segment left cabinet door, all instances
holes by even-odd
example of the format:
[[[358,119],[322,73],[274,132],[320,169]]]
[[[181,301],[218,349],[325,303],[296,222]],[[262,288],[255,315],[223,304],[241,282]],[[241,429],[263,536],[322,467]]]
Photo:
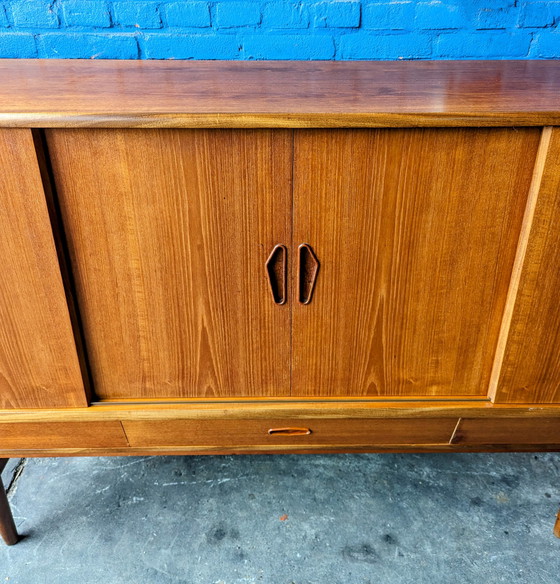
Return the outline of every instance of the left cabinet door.
[[[61,275],[34,141],[31,131],[26,129],[0,129],[0,251],[1,265],[0,288],[0,408],[50,408],[87,406],[87,400]]]
[[[268,282],[267,260],[275,245],[289,245],[291,233],[292,132],[283,130],[59,129],[47,131],[47,142],[69,249],[95,395],[103,400],[141,399],[159,400],[198,397],[283,396],[290,394],[290,305],[275,303]],[[278,258],[279,270],[286,261]]]

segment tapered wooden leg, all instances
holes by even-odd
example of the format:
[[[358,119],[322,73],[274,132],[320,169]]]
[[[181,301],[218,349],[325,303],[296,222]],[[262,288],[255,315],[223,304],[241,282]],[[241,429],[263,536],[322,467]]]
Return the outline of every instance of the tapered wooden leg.
[[[7,545],[13,545],[17,542],[19,538],[14,521],[3,483],[0,476],[0,534]],[[0,459],[0,474],[8,461],[8,459]]]
[[[553,532],[556,537],[560,538],[560,510],[557,515],[557,516]]]

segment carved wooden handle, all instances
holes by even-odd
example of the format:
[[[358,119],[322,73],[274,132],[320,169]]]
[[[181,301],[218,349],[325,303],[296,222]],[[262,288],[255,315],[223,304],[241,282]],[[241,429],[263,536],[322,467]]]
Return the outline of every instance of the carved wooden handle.
[[[298,290],[298,299],[300,303],[305,305],[310,303],[311,301],[320,265],[320,264],[311,246],[307,244],[301,244],[298,248],[298,271],[299,277]]]
[[[269,281],[269,284],[273,299],[276,304],[285,304],[287,300],[287,247],[278,243],[273,249],[265,264],[266,269]]]

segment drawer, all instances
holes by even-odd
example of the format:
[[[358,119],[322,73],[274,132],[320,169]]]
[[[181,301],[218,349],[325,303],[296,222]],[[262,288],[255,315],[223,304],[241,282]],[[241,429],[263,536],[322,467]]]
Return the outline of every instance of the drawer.
[[[105,422],[28,422],[0,423],[0,450],[21,449],[29,449],[84,448],[124,448],[128,446],[121,424],[117,421],[109,421]]]
[[[457,418],[403,419],[352,419],[281,418],[277,419],[199,419],[122,421],[131,447],[193,447],[197,446],[212,447],[274,446],[279,445],[310,446],[317,445],[357,445],[370,446],[383,445],[448,444],[457,423]]]
[[[547,419],[537,418],[526,419],[510,418],[488,419],[471,419],[465,418],[460,421],[456,432],[452,440],[452,444],[485,444],[489,445],[498,444],[560,444],[560,418],[551,418]]]

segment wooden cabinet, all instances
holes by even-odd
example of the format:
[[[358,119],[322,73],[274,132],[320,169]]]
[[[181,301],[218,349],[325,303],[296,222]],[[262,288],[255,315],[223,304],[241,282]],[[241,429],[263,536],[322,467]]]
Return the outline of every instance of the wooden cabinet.
[[[100,399],[262,396],[486,397],[499,330],[540,138],[539,129],[463,129],[301,130],[181,130],[47,129],[46,136],[68,245],[96,395]],[[291,267],[293,284],[283,303],[268,293],[266,261],[275,245],[283,245],[280,272],[272,275],[272,286],[281,285]],[[309,303],[299,297],[306,270],[299,265],[299,246],[306,242],[315,252],[320,270]]]
[[[0,69],[0,247],[4,267],[0,283],[0,456],[302,452],[560,450],[560,185],[560,64],[556,62],[323,63],[29,62],[1,60]],[[4,504],[0,495],[0,525],[11,542]]]

